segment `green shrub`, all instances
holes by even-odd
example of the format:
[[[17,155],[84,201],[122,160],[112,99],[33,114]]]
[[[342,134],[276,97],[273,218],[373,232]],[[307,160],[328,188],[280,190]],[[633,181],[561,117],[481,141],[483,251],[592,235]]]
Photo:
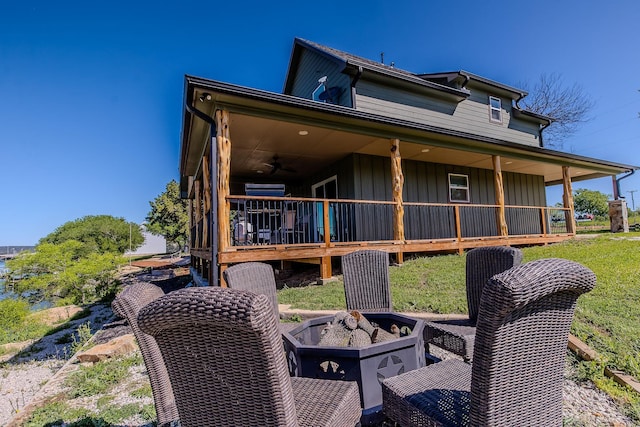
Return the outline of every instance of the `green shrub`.
[[[0,328],[5,329],[14,328],[20,326],[30,311],[28,302],[22,299],[5,299],[0,301]]]

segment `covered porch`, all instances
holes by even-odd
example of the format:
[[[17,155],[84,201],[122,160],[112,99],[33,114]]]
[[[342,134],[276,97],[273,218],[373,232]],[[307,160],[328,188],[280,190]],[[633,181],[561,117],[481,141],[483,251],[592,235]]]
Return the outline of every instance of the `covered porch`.
[[[572,182],[632,171],[633,167],[522,145],[374,115],[347,108],[187,76],[180,171],[182,197],[190,199],[192,272],[206,282],[218,284],[221,272],[230,264],[249,261],[297,261],[318,263],[323,278],[331,277],[331,258],[371,246],[392,253],[399,264],[406,253],[460,252],[477,246],[549,244],[571,238],[575,233]],[[547,207],[544,186],[563,185],[563,207]],[[449,174],[468,175],[468,185],[460,190],[441,180]],[[250,183],[280,189],[276,194],[260,195],[246,191]],[[467,191],[468,202],[451,202],[451,191]]]

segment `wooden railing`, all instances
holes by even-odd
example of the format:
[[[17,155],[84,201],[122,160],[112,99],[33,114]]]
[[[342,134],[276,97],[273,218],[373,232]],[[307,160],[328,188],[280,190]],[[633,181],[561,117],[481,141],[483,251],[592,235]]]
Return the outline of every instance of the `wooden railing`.
[[[525,236],[543,237],[570,234],[565,218],[570,210],[564,208],[525,206],[505,206],[505,215],[509,236],[501,236],[498,221],[499,205],[429,203],[403,202],[405,242],[395,242],[393,237],[394,203],[389,201],[372,201],[281,197],[229,196],[230,216],[230,246],[235,250],[278,245],[328,247],[367,242],[406,243],[444,239],[461,241],[494,237]]]

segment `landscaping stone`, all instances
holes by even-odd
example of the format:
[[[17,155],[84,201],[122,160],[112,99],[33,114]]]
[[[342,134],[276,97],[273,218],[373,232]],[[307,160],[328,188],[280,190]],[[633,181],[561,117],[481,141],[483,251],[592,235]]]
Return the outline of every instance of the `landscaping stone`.
[[[99,344],[85,351],[81,352],[76,355],[79,362],[84,363],[88,362],[93,363],[129,354],[137,350],[137,345],[133,334],[128,334],[118,337],[117,337],[105,344]]]

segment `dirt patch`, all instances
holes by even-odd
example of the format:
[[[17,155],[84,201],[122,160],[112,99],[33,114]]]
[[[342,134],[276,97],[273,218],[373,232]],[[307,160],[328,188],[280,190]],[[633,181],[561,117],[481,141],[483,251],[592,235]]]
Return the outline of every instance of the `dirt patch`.
[[[277,288],[278,289],[316,285],[321,283],[321,279],[319,266],[315,265],[302,265],[290,270],[274,269]]]

